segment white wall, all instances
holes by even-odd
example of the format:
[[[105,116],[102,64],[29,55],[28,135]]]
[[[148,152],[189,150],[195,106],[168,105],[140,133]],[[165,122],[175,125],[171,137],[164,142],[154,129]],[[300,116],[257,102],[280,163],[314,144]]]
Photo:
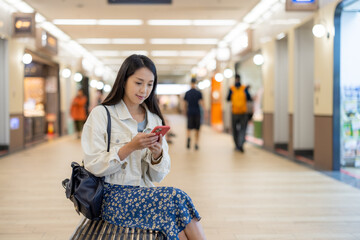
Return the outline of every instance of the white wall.
[[[0,145],[9,145],[9,133],[10,129],[9,124],[9,104],[8,99],[9,101],[8,94],[8,68],[7,57],[8,53],[7,48],[7,41],[4,39],[0,39],[0,95],[2,100],[0,102]]]
[[[287,38],[276,41],[276,49],[275,72],[275,80],[274,96],[275,100],[274,113],[274,143],[287,143],[289,139],[289,128],[288,105],[288,51]]]
[[[314,41],[311,29],[312,24],[307,24],[309,25],[296,29],[295,34],[295,60],[294,97],[294,150],[302,150],[313,149],[314,145],[314,116],[313,112],[314,86]]]

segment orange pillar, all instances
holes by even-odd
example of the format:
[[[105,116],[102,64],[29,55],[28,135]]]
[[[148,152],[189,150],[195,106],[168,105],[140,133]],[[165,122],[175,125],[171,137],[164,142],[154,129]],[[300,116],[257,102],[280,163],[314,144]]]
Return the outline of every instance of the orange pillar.
[[[222,107],[222,103],[221,98],[222,100],[221,91],[221,82],[217,82],[213,76],[212,80],[211,91],[211,125],[216,129],[220,131],[222,131],[223,126]]]

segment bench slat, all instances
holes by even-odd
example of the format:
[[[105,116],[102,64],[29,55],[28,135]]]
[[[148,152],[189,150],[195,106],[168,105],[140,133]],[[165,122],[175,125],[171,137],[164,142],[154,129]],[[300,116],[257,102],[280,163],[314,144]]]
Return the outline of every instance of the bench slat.
[[[140,229],[128,228],[110,224],[105,221],[101,220],[97,221],[93,221],[85,218],[81,220],[81,221],[74,233],[70,239],[73,240],[167,240],[163,233],[149,229],[148,230],[144,229]]]

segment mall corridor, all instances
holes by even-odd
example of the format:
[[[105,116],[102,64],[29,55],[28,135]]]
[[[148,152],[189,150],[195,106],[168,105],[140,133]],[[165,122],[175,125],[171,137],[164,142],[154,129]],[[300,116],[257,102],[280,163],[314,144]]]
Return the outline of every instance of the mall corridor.
[[[203,127],[199,151],[187,150],[185,146],[185,117],[178,115],[168,115],[172,128],[176,135],[170,148],[172,163],[171,172],[160,185],[173,186],[183,189],[191,196],[202,218],[202,222],[208,240],[259,240],[263,239],[286,240],[360,240],[360,190],[333,179],[306,166],[276,155],[250,143],[246,144],[244,154],[234,150],[231,135],[217,132],[208,126]],[[81,161],[82,155],[80,141],[73,136],[65,136],[0,158],[0,239],[9,240],[21,239],[48,240],[55,239],[59,240],[68,239],[75,229],[81,218],[74,210],[71,202],[66,198],[61,183],[63,179],[70,176],[70,162]]]

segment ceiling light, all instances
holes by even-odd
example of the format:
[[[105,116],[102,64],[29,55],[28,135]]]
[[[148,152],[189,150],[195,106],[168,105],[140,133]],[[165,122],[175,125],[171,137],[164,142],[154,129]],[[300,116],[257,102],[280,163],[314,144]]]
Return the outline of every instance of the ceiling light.
[[[53,24],[49,22],[46,21],[41,23],[41,28],[45,29],[48,32],[60,40],[65,42],[70,40],[71,38],[66,34],[58,28]]]
[[[147,23],[148,25],[167,26],[188,26],[192,25],[197,26],[231,26],[237,23],[236,22],[235,20],[216,20],[218,19],[210,20],[172,20],[168,19],[170,20],[148,20]]]
[[[210,38],[188,38],[186,39],[185,40],[185,44],[199,44],[210,45],[214,45],[218,43],[218,39]]]
[[[81,39],[77,39],[77,42],[81,44],[110,44],[110,42],[111,40],[107,38],[85,38]]]
[[[150,39],[150,43],[153,44],[184,44],[184,40],[183,39],[173,38],[153,38],[155,39]]]
[[[100,66],[99,66],[95,68],[94,72],[97,77],[101,77],[104,73],[104,68]]]
[[[234,20],[193,20],[193,25],[198,26],[231,26],[236,24],[236,21]]]
[[[64,68],[66,69],[63,69],[61,73],[63,78],[69,78],[71,75],[71,70],[68,68]]]
[[[197,73],[198,76],[201,77],[205,77],[207,74],[207,69],[204,67],[199,67]]]
[[[10,1],[10,2],[13,6],[14,7],[19,11],[25,13],[33,13],[34,11],[34,9],[26,3],[20,0],[21,1],[17,0],[19,1]]]
[[[28,53],[25,53],[22,58],[22,62],[25,64],[30,64],[32,61],[32,55]]]
[[[219,61],[228,61],[230,58],[231,52],[230,54],[230,49],[227,47],[223,47],[225,48],[218,48],[216,54],[216,59]]]
[[[108,93],[109,92],[111,91],[111,86],[107,84],[104,86],[104,91]]]
[[[259,66],[263,64],[264,62],[264,58],[262,54],[256,54],[253,58],[253,60],[254,64]]]
[[[153,25],[170,26],[188,26],[192,24],[192,21],[190,20],[148,20],[147,23],[149,25]]]
[[[97,84],[98,81],[94,79],[90,81],[90,85],[92,88],[96,88]]]
[[[218,82],[222,82],[224,78],[223,74],[221,73],[216,73],[215,78],[216,81]]]
[[[160,50],[158,51],[153,51],[152,50],[151,55],[155,57],[166,56],[178,56],[179,54],[179,52],[177,51],[170,51]]]
[[[247,48],[248,48],[249,44],[249,40],[247,32],[243,32],[235,38],[231,43],[231,50],[233,55],[235,55],[243,51]]]
[[[199,82],[198,85],[199,89],[202,89],[200,90],[207,88],[211,86],[211,84],[210,80],[206,79],[203,79],[205,80]]]
[[[35,20],[37,23],[41,23],[46,21],[46,19],[41,15],[42,14],[36,13],[35,18]]]
[[[143,55],[147,56],[148,54],[148,52],[147,51],[139,50],[136,50],[132,51],[123,51],[121,52],[121,56],[127,57],[128,56],[135,54],[139,55]]]
[[[200,57],[205,56],[207,52],[205,51],[180,51],[180,56],[193,57]]]
[[[275,20],[270,20],[270,25],[293,25],[301,23],[301,20],[299,19],[277,19]]]
[[[74,81],[77,82],[81,82],[83,78],[82,74],[78,72],[74,74]]]
[[[325,36],[326,32],[326,29],[324,25],[322,24],[317,24],[313,26],[312,31],[313,35],[318,38],[323,38],[321,37]]]
[[[114,44],[143,44],[145,43],[145,39],[139,38],[114,38],[116,39],[111,39],[111,43]]]
[[[53,22],[54,24],[59,25],[96,25],[97,21],[96,19],[54,19]]]
[[[243,21],[250,24],[256,22],[258,18],[260,18],[263,14],[271,9],[272,6],[278,2],[278,0],[262,0],[244,17]]]
[[[96,87],[98,90],[102,90],[104,87],[104,83],[102,81],[98,81],[96,85]]]
[[[140,38],[116,38],[112,39],[106,38],[83,38],[76,40],[81,44],[144,44],[145,42],[145,40]]]
[[[212,71],[216,69],[217,65],[217,63],[215,59],[210,59],[207,63],[206,68],[210,71]]]
[[[94,54],[92,55],[99,56],[104,56],[113,57],[120,56],[120,52],[119,51],[107,50],[96,50],[92,52]]]
[[[286,35],[283,31],[282,33],[279,33],[276,37],[277,40],[279,40],[283,39]]]
[[[229,68],[228,68],[224,70],[224,74],[225,78],[231,78],[233,75],[233,71]]]
[[[133,26],[138,25],[142,25],[143,23],[143,21],[142,20],[134,19],[101,19],[97,21],[98,26],[99,25],[129,25]]]

